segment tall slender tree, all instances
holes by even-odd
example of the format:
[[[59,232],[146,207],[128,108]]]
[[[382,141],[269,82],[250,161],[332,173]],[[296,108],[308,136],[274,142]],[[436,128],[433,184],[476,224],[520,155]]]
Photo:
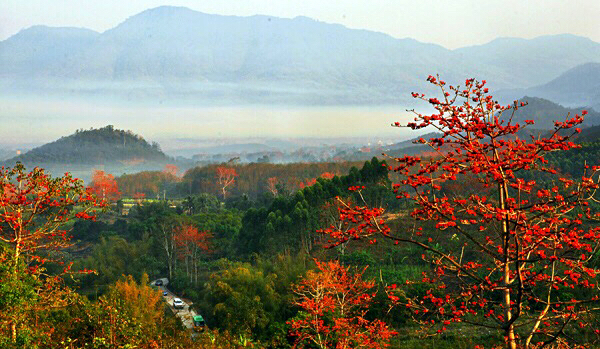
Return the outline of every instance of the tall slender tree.
[[[235,183],[235,179],[238,175],[238,174],[235,168],[223,166],[219,166],[216,170],[216,177],[224,199],[225,200],[227,196],[227,191],[229,187]]]

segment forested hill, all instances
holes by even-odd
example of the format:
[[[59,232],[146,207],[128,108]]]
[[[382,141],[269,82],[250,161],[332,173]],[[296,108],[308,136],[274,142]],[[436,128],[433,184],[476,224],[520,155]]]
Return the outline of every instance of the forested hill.
[[[31,165],[46,164],[116,164],[129,165],[150,162],[165,162],[169,159],[161,150],[157,143],[149,144],[144,138],[129,131],[115,129],[112,125],[97,129],[78,130],[73,134],[36,148],[7,161],[11,163],[18,161]]]

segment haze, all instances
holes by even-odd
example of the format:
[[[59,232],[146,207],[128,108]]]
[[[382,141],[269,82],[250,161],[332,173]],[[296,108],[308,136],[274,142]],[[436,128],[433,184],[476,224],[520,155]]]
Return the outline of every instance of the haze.
[[[468,77],[486,78],[502,98],[520,98],[525,94],[544,97],[558,93],[544,86],[576,69],[583,76],[590,76],[585,64],[600,62],[600,32],[596,23],[600,15],[600,1],[578,1],[576,6],[566,1],[382,1],[246,1],[176,1],[169,4],[186,7],[161,6],[160,1],[41,1],[29,2],[8,0],[0,2],[0,118],[5,126],[0,132],[1,144],[13,147],[47,142],[81,129],[111,124],[165,144],[175,138],[298,137],[357,137],[406,138],[406,134],[389,124],[410,119],[405,109],[413,107],[410,91],[430,92],[426,75],[439,73],[454,84]],[[588,90],[555,102],[573,106],[595,106],[597,89],[592,81]]]

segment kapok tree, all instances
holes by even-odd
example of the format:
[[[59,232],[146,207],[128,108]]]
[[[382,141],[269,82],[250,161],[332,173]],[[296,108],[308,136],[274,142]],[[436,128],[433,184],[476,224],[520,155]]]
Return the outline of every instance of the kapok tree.
[[[273,196],[277,196],[278,192],[277,185],[279,181],[277,177],[271,177],[267,179],[267,187]]]
[[[68,173],[62,177],[52,178],[38,167],[27,173],[22,164],[18,163],[12,168],[0,168],[0,240],[4,245],[0,254],[3,268],[0,268],[0,281],[3,286],[1,296],[13,295],[1,302],[3,308],[0,314],[1,333],[8,327],[12,343],[17,341],[18,333],[28,317],[37,312],[65,305],[68,290],[63,285],[63,275],[72,273],[70,264],[65,264],[59,257],[58,251],[71,245],[66,223],[72,218],[95,219],[91,211],[98,205],[95,198],[84,186],[82,181],[74,178]],[[47,274],[46,267],[51,263],[63,267],[62,273]],[[27,301],[18,303],[20,298],[28,296]],[[26,289],[30,291],[21,292]]]
[[[216,177],[224,199],[225,201],[227,194],[227,188],[235,183],[235,179],[238,175],[235,169],[230,167],[223,166],[219,166],[216,170]]]
[[[190,224],[183,224],[175,229],[174,237],[175,245],[177,250],[176,253],[179,259],[184,260],[186,268],[186,272],[191,282],[197,283],[198,279],[198,263],[203,253],[211,252],[210,241],[213,236],[209,231],[199,231],[198,228]]]
[[[326,179],[332,179],[336,176],[335,175],[334,173],[327,172],[323,172],[325,173],[322,173],[320,177]]]
[[[104,201],[113,202],[119,199],[121,193],[119,191],[118,185],[112,174],[108,174],[101,170],[95,170],[93,173],[92,180],[90,186],[91,191]]]
[[[302,309],[298,316],[289,321],[291,335],[295,337],[294,348],[311,348],[315,347],[323,349],[336,348],[384,348],[389,346],[389,340],[397,333],[387,327],[385,322],[377,319],[373,320],[366,319],[366,314],[375,295],[373,290],[375,286],[374,281],[366,281],[362,279],[365,269],[352,273],[349,267],[342,266],[338,261],[323,262],[315,260],[317,270],[308,272],[299,284],[293,286],[293,290],[296,295],[295,304]]]
[[[398,242],[408,242],[424,249],[422,258],[431,265],[431,270],[425,274],[422,281],[431,285],[422,299],[408,299],[405,305],[413,310],[418,320],[440,332],[453,322],[462,322],[499,330],[504,335],[507,348],[546,346],[586,325],[585,317],[599,309],[597,270],[589,265],[590,258],[597,252],[600,239],[600,228],[595,222],[589,201],[599,185],[593,179],[598,169],[592,166],[579,181],[563,177],[547,163],[544,154],[579,147],[568,139],[580,130],[574,127],[582,123],[585,112],[555,123],[555,131],[547,137],[528,137],[522,140],[520,131],[534,122],[528,119],[523,125],[513,121],[514,112],[523,105],[516,102],[507,106],[500,105],[488,92],[484,81],[466,80],[464,88],[448,86],[437,77],[429,76],[428,81],[441,89],[441,98],[429,98],[413,92],[413,97],[428,102],[435,111],[429,115],[414,112],[416,120],[405,126],[415,130],[429,127],[441,132],[440,137],[418,140],[437,153],[435,157],[406,156],[395,159],[397,163],[393,169],[402,177],[394,186],[398,198],[410,201],[414,207],[410,213],[415,220],[415,228],[405,231],[393,231],[383,222],[384,209],[342,204],[339,218],[347,223],[344,231],[333,227],[325,230],[333,239],[333,245],[353,239],[382,237]],[[463,196],[459,192],[443,190],[450,183],[464,178],[480,183],[489,194],[469,193]],[[392,291],[392,301],[401,301]]]

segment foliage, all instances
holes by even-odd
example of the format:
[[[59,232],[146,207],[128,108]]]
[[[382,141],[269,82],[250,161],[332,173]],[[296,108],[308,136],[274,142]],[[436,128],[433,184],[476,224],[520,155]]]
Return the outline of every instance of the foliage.
[[[220,204],[216,196],[206,193],[202,193],[200,194],[186,197],[183,202],[182,205],[184,212],[191,215],[199,213],[204,213],[215,212],[220,209]]]
[[[99,197],[104,201],[113,202],[119,199],[121,194],[118,187],[117,183],[112,174],[108,174],[103,171],[99,170],[95,170],[92,176],[92,180],[89,187],[92,193]]]
[[[145,239],[129,241],[120,236],[114,236],[104,237],[93,247],[91,252],[85,257],[77,261],[75,265],[96,271],[96,275],[87,275],[81,278],[80,285],[83,291],[92,295],[104,294],[107,286],[113,283],[123,275],[131,275],[138,279],[140,279],[144,273],[157,277],[161,275],[164,265],[153,250],[153,240],[147,234]]]
[[[528,142],[514,135],[534,121],[528,119],[524,125],[512,122],[511,113],[524,105],[501,106],[489,95],[484,81],[467,80],[464,88],[445,86],[445,82],[431,76],[427,80],[442,90],[441,100],[414,93],[414,97],[428,102],[437,111],[430,115],[416,114],[415,122],[407,124],[412,130],[431,126],[442,132],[442,136],[419,141],[428,145],[439,155],[425,159],[415,155],[395,159],[398,163],[393,169],[403,177],[394,185],[396,196],[410,201],[414,208],[410,215],[417,221],[413,232],[394,232],[382,221],[384,209],[348,205],[340,207],[340,218],[352,226],[343,230],[333,228],[325,230],[334,240],[333,245],[353,239],[368,238],[374,243],[377,235],[398,242],[407,242],[421,247],[424,251],[422,259],[430,264],[430,269],[421,280],[429,286],[424,297],[408,300],[405,305],[414,310],[415,317],[426,329],[433,327],[434,332],[443,332],[450,323],[464,322],[502,331],[508,348],[532,348],[536,342],[546,345],[586,327],[585,318],[599,306],[595,277],[599,271],[587,264],[600,243],[600,230],[589,207],[589,198],[599,186],[592,178],[595,168],[577,182],[556,176],[557,172],[547,165],[544,153],[577,148],[564,132],[583,122],[583,116],[578,115],[563,122],[555,122],[555,132],[548,138],[533,138]],[[442,189],[448,183],[464,177],[478,181],[489,193],[449,194]],[[524,173],[539,173],[556,177],[551,186],[522,178]],[[434,222],[435,230],[422,229],[425,222]],[[401,299],[392,293],[390,298],[397,302]]]
[[[144,194],[145,197],[154,198],[161,195],[166,191],[172,194],[176,186],[180,179],[173,174],[174,169],[167,171],[144,171],[133,174],[124,174],[116,178],[118,186],[125,197],[135,197],[136,194]]]
[[[299,184],[317,177],[324,172],[337,173],[347,173],[352,166],[361,166],[360,162],[353,163],[341,162],[339,163],[301,163],[283,164],[257,163],[228,165],[236,170],[239,175],[235,180],[235,186],[229,188],[228,196],[240,196],[246,193],[250,200],[256,200],[261,198],[263,194],[270,192],[269,185],[267,179],[275,176],[278,180],[276,186],[279,195],[296,192],[299,188]],[[216,169],[221,165],[210,165],[201,167],[197,167],[187,170],[178,186],[177,193],[180,197],[194,194],[207,193],[222,196],[220,189],[215,183],[215,177]]]
[[[289,322],[291,327],[290,333],[296,338],[294,347],[302,348],[315,346],[322,349],[331,348],[383,348],[389,346],[389,339],[397,333],[392,330],[381,320],[367,320],[366,315],[374,296],[373,290],[375,286],[375,282],[361,280],[365,269],[353,273],[349,271],[350,267],[344,267],[338,261],[322,262],[315,260],[317,271],[308,271],[307,276],[292,288],[296,294],[295,304],[301,308],[302,312]]]
[[[131,276],[125,276],[110,287],[106,295],[99,298],[97,302],[90,302],[80,296],[73,305],[56,316],[57,325],[54,342],[70,343],[68,347],[83,348],[182,348],[181,338],[177,338],[178,330],[173,318],[165,317],[164,304],[160,293],[148,285],[148,277],[144,274],[138,284]]]
[[[70,238],[63,224],[72,218],[95,219],[89,212],[97,205],[94,197],[84,188],[82,181],[73,178],[68,174],[62,177],[52,178],[37,167],[28,173],[21,163],[12,168],[1,168],[0,173],[0,241],[6,244],[1,256],[2,262],[1,284],[3,284],[0,329],[0,336],[12,345],[16,345],[20,341],[35,345],[23,336],[24,333],[36,333],[42,337],[47,334],[40,334],[40,329],[33,325],[30,319],[38,317],[37,313],[66,305],[71,291],[64,287],[62,276],[72,273],[70,264],[65,264],[61,261],[59,251],[70,246]],[[56,274],[48,274],[46,269],[54,263],[60,266]]]
[[[239,176],[235,168],[223,166],[219,166],[216,170],[216,179],[223,197],[223,200],[225,200],[228,192],[228,187],[232,186],[235,182],[235,177]]]
[[[388,199],[394,200],[388,188],[387,165],[375,157],[371,161],[367,161],[360,170],[355,167],[351,168],[348,175],[339,177],[335,176],[331,179],[317,178],[313,185],[300,190],[291,196],[280,195],[273,199],[268,208],[250,208],[243,217],[242,228],[236,242],[239,254],[247,255],[254,253],[274,253],[285,250],[295,253],[301,250],[309,254],[317,244],[317,237],[315,233],[324,218],[322,216],[325,208],[332,199],[347,191],[350,186],[369,185],[370,189],[366,190],[363,197],[373,203],[380,204]]]
[[[208,324],[230,333],[260,340],[276,348],[287,346],[285,321],[296,313],[291,306],[292,295],[289,286],[305,273],[307,267],[304,255],[292,256],[280,254],[272,260],[257,258],[254,263],[233,262],[225,260],[220,260],[220,270],[211,274],[209,280],[202,291],[203,297],[197,303],[201,312],[207,319]]]
[[[210,253],[210,241],[213,235],[207,231],[199,231],[198,228],[190,224],[184,224],[175,228],[174,242],[175,242],[177,257],[185,262],[185,267],[188,278],[196,284],[198,283],[198,267],[199,261],[204,253]]]

